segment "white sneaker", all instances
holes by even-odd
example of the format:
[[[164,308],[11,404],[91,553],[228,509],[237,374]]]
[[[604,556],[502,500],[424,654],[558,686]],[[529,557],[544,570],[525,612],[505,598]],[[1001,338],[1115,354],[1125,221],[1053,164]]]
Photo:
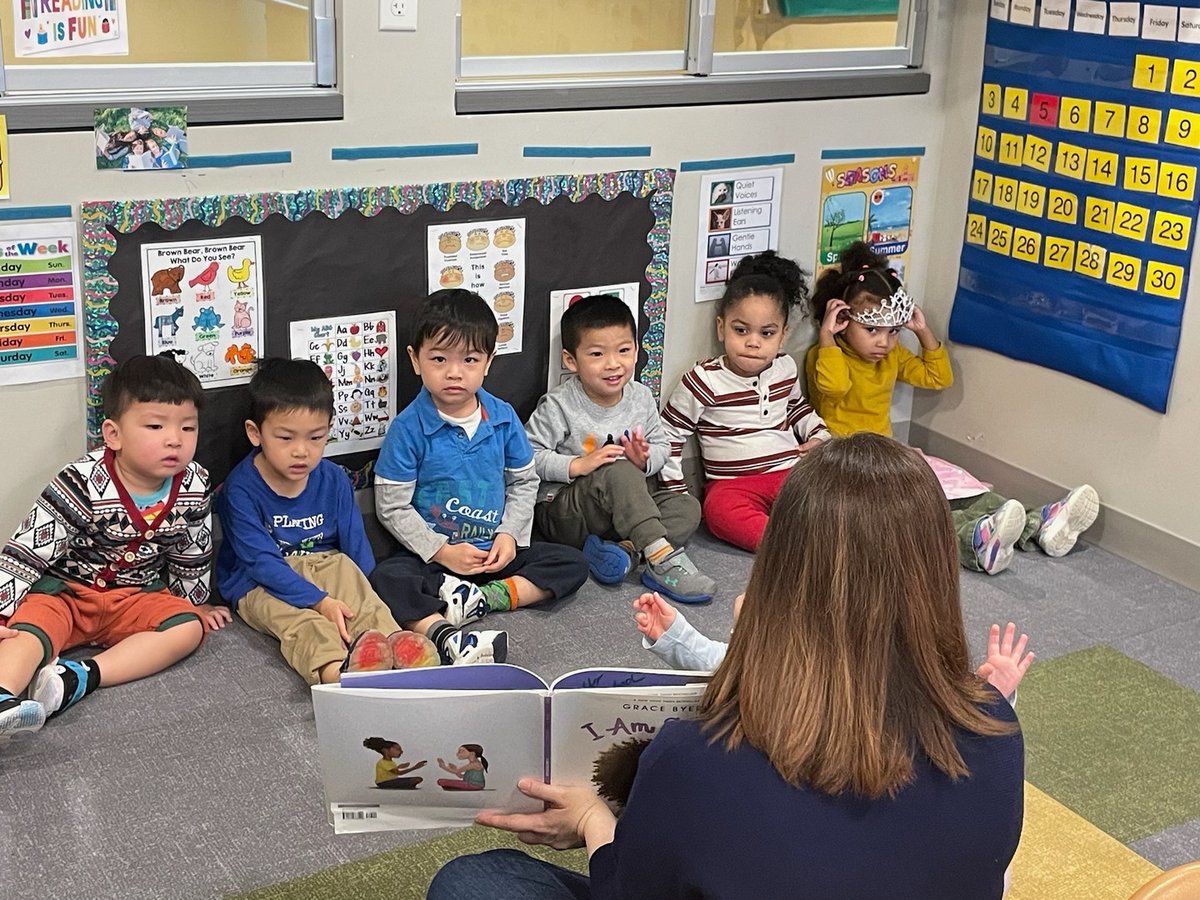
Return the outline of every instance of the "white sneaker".
[[[1042,523],[1035,539],[1047,555],[1054,557],[1064,556],[1073,548],[1080,534],[1093,524],[1099,513],[1099,495],[1092,486],[1085,484],[1072,490],[1061,500],[1042,507]]]
[[[488,611],[483,593],[477,585],[445,573],[439,591],[439,598],[446,603],[446,609],[443,615],[448,622],[457,628],[480,619],[486,615]]]
[[[0,743],[8,741],[7,739],[39,730],[45,723],[47,716],[45,708],[38,702],[26,699],[19,702],[0,712]]]
[[[507,659],[508,636],[506,631],[463,632],[453,633],[447,640],[445,650],[451,665],[458,665],[484,663],[502,663]]]
[[[978,520],[975,527],[973,544],[976,560],[983,571],[990,575],[995,575],[1007,568],[1013,558],[1014,546],[1024,530],[1026,511],[1017,500],[1009,500],[993,513]]]
[[[62,705],[64,694],[64,683],[62,677],[63,667],[59,666],[57,657],[53,662],[42,667],[38,670],[28,690],[29,698],[42,704],[48,716],[58,711]]]

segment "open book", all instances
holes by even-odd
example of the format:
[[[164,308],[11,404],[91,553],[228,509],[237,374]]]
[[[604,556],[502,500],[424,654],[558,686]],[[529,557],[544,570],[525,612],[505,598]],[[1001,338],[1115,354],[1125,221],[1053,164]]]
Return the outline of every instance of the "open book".
[[[710,673],[600,668],[569,673],[549,684],[535,674],[518,666],[494,664],[344,674],[340,685],[317,685],[312,690],[324,785],[331,823],[337,832],[447,827],[470,824],[480,809],[535,812],[543,807],[515,789],[519,778],[531,776],[561,783],[590,784],[612,803],[624,802],[640,751],[667,720],[694,716]]]

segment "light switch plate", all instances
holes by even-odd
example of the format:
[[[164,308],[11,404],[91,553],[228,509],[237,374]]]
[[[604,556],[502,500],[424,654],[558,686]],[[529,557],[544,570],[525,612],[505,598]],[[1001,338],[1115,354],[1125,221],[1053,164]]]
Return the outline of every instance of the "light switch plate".
[[[417,31],[418,0],[379,0],[379,29],[387,31]]]

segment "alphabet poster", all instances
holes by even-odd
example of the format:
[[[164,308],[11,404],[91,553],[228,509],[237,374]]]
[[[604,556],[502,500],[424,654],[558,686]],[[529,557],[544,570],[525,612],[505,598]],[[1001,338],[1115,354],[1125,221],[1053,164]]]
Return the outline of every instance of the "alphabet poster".
[[[293,359],[309,359],[321,366],[334,388],[334,416],[325,455],[329,456],[380,448],[395,409],[396,385],[396,312],[391,310],[342,317],[290,322],[290,351]]]
[[[79,265],[74,222],[0,226],[0,384],[31,383],[84,375],[80,342]]]
[[[696,302],[718,299],[722,295],[729,276],[743,256],[778,248],[783,169],[776,168],[707,174],[702,178],[696,276]]]
[[[913,200],[917,185],[920,157],[911,156],[841,163],[824,167],[822,174],[818,262],[818,270],[837,264],[842,250],[857,241],[865,241],[877,252],[888,258],[902,280],[906,275],[912,228]]]
[[[205,388],[249,382],[262,351],[262,312],[261,237],[252,236],[228,240],[187,243],[155,243],[142,246],[143,297],[145,302],[146,350],[150,355],[172,350],[178,360],[196,374]]]
[[[490,306],[498,321],[497,355],[520,353],[523,341],[522,327],[525,292],[525,219],[513,219],[428,226],[428,283],[430,292],[445,288],[463,288],[480,294]]]
[[[1166,409],[1180,334],[1197,210],[1197,151],[1200,147],[1200,0],[1178,0],[1170,5],[1082,0],[992,0],[987,35],[974,160],[958,286],[949,327],[950,338],[1083,378],[1163,413]]]
[[[13,44],[15,57],[36,57],[128,55],[126,0],[12,0],[14,29]]]

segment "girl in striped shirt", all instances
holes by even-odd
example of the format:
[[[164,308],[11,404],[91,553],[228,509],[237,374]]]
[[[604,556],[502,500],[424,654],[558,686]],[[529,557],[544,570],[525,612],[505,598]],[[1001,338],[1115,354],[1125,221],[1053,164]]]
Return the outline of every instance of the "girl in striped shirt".
[[[735,269],[716,308],[717,336],[724,346],[724,354],[700,362],[684,375],[661,413],[671,446],[671,456],[659,474],[665,488],[686,491],[681,464],[683,447],[691,434],[697,437],[707,485],[703,505],[704,518],[712,534],[745,550],[756,551],[773,505],[786,476],[802,454],[830,436],[829,430],[802,394],[796,366],[791,357],[781,351],[792,306],[807,297],[804,275],[796,263],[770,251],[744,258]]]

